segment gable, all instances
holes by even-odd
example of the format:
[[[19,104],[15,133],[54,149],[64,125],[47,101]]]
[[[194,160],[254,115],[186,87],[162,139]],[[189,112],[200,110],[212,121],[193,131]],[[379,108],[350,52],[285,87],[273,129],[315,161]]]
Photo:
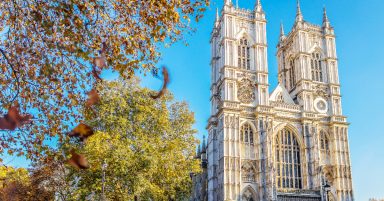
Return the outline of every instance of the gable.
[[[283,86],[279,83],[278,85],[273,91],[270,96],[269,101],[282,102],[290,104],[295,104],[293,100],[284,86]]]

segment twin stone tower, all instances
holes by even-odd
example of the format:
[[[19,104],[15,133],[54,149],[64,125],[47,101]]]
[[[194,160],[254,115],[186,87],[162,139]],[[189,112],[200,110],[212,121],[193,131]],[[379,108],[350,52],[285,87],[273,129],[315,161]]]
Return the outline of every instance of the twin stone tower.
[[[211,37],[211,112],[207,127],[209,133],[207,143],[199,154],[203,160],[204,172],[193,177],[194,187],[191,200],[228,201],[354,201],[348,138],[348,122],[342,111],[340,87],[334,30],[324,8],[323,24],[319,26],[305,21],[298,1],[295,24],[287,36],[282,26],[277,48],[278,70],[278,86],[269,94],[266,25],[267,21],[261,3],[257,0],[254,10],[238,9],[230,0],[226,0],[222,12],[217,14]]]

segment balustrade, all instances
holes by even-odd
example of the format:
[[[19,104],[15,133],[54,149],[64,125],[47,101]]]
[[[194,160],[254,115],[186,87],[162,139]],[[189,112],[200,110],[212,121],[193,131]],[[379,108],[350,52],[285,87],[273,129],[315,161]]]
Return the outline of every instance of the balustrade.
[[[272,100],[271,105],[271,106],[275,107],[279,109],[281,109],[293,111],[297,112],[301,111],[301,106],[299,105],[290,104],[281,102],[273,102]]]

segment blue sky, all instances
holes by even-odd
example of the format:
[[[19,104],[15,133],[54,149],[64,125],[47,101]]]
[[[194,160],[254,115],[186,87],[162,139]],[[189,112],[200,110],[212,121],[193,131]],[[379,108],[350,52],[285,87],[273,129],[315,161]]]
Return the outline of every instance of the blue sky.
[[[371,197],[384,198],[384,131],[383,127],[384,123],[384,67],[383,63],[384,53],[384,0],[301,0],[302,12],[306,21],[320,25],[322,21],[322,10],[325,4],[332,25],[335,27],[341,85],[341,90],[343,97],[343,112],[351,124],[349,129],[355,199],[359,201],[367,200]],[[210,51],[209,40],[215,16],[215,6],[222,7],[224,0],[212,1],[211,6],[202,21],[195,25],[197,32],[187,38],[190,45],[187,47],[180,43],[163,50],[163,58],[160,63],[169,66],[172,77],[170,89],[178,100],[184,100],[188,102],[195,115],[197,121],[195,126],[199,131],[199,136],[206,134],[205,126],[210,112],[209,96],[210,78]],[[286,33],[290,31],[294,21],[296,9],[296,0],[262,0],[262,4],[267,16],[268,55],[271,90],[277,85],[277,66],[275,54],[279,33],[279,23],[283,21]],[[256,0],[239,0],[239,7],[252,9]],[[160,82],[151,78],[146,78],[143,83],[152,88],[160,87]]]
[[[335,27],[341,85],[341,90],[343,97],[343,113],[347,116],[350,123],[349,136],[351,152],[355,200],[360,201],[367,200],[371,197],[384,198],[384,132],[382,128],[384,124],[383,108],[384,98],[384,66],[382,60],[384,56],[384,0],[301,0],[302,12],[306,21],[320,25],[322,21],[322,7],[326,5],[331,24]],[[159,64],[168,66],[172,77],[169,89],[175,94],[176,99],[187,101],[190,105],[191,110],[195,112],[196,122],[195,126],[199,131],[200,139],[206,132],[205,127],[210,111],[209,95],[210,79],[210,51],[209,40],[215,16],[216,7],[222,8],[224,0],[216,0],[211,2],[211,8],[207,11],[205,17],[198,23],[193,26],[198,30],[193,34],[187,36],[188,48],[182,43],[173,44],[170,48],[163,48],[161,52],[163,57]],[[296,0],[262,0],[262,4],[267,16],[268,55],[271,90],[273,90],[277,83],[276,45],[278,40],[280,21],[284,23],[286,33],[290,30],[294,20],[296,9]],[[147,76],[143,81],[143,85],[156,89],[161,86],[161,81]],[[239,7],[253,9],[256,0],[239,0]],[[9,165],[24,166],[25,162],[22,158],[16,158],[8,163]]]

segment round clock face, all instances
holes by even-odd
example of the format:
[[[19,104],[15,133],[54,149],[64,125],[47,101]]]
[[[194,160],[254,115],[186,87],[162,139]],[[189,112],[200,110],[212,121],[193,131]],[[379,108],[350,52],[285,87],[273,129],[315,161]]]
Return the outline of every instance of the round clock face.
[[[328,109],[327,103],[326,100],[325,100],[322,98],[317,98],[315,101],[315,107],[316,111],[322,113],[326,113]]]

